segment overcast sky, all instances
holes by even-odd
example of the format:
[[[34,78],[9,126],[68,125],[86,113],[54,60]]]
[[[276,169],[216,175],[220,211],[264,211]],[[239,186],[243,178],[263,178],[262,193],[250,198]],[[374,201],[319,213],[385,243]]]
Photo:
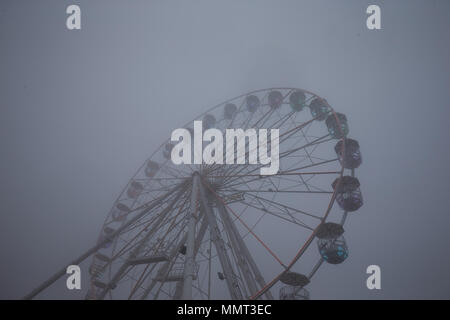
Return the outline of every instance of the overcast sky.
[[[340,266],[324,265],[309,286],[313,299],[450,298],[449,182],[450,94],[450,0],[371,1],[359,0],[262,1],[112,1],[35,1],[1,0],[0,9],[0,299],[20,298],[65,264],[94,244],[106,214],[117,196],[134,172],[171,132],[211,106],[234,96],[256,89],[281,86],[305,88],[325,97],[333,107],[348,116],[352,136],[360,141],[364,162],[357,174],[361,182],[365,203],[359,211],[351,215],[345,228],[351,256]],[[383,289],[369,291],[365,284],[365,268],[371,264],[381,265]],[[65,9],[70,4],[79,4],[82,11],[82,31],[67,31]],[[369,4],[379,4],[382,11],[382,30],[370,31],[366,28],[366,9]],[[57,284],[41,297],[50,298],[73,298]]]

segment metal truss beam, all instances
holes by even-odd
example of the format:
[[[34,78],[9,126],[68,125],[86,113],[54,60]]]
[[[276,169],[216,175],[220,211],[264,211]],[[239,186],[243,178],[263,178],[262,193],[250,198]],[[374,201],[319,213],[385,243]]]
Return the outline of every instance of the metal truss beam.
[[[237,258],[241,260],[241,262],[246,270],[244,274],[248,273],[249,278],[248,281],[252,283],[250,286],[247,284],[251,293],[252,294],[256,293],[256,284],[254,284],[254,279],[248,269],[249,265],[253,273],[256,280],[262,288],[266,285],[265,281],[258,267],[252,257],[248,248],[242,238],[234,223],[231,219],[224,205],[219,201],[217,201],[217,206],[221,215],[223,221],[227,227],[227,231],[231,234],[235,241],[241,256]],[[273,297],[269,290],[265,294],[267,299],[273,300]],[[247,277],[246,280],[247,283]]]
[[[205,190],[202,184],[199,182],[200,199],[205,212],[206,217],[208,222],[211,235],[211,239],[214,244],[221,264],[225,275],[225,279],[230,293],[231,299],[236,300],[242,300],[243,296],[229,257],[227,253],[224,241],[221,237],[220,233],[214,213],[211,208],[208,202]]]
[[[50,286],[59,279],[66,274],[67,266],[72,265],[78,265],[94,253],[96,252],[112,239],[113,239],[117,236],[123,231],[135,222],[144,216],[154,208],[161,204],[167,197],[171,195],[180,188],[185,186],[184,184],[180,184],[159,198],[154,200],[151,204],[143,208],[141,212],[117,229],[111,234],[81,255],[76,259],[66,265],[47,280],[24,297],[23,299],[27,300],[32,299],[37,295]]]

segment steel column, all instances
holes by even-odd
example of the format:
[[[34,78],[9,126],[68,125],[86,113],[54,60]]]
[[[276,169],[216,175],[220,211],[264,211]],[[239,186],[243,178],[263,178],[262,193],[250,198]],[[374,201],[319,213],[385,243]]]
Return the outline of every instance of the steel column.
[[[197,172],[193,173],[192,182],[191,197],[190,208],[187,215],[188,223],[188,228],[186,250],[186,257],[184,269],[183,284],[182,297],[184,300],[188,300],[192,299],[192,279],[193,281],[195,263],[194,258],[195,236],[195,230],[197,217],[195,215],[197,210],[198,188],[199,180],[199,176]]]
[[[229,217],[227,212],[225,208],[222,203],[217,202],[218,211],[227,230],[231,243],[236,255],[238,265],[242,273],[250,293],[250,296],[257,292],[257,288],[255,280],[250,270],[246,257],[245,253],[242,251],[242,247],[239,240],[243,241],[241,237],[237,238],[235,232],[233,223]]]
[[[203,207],[205,211],[206,218],[208,219],[209,227],[211,235],[211,239],[214,244],[221,264],[225,275],[225,279],[230,293],[231,298],[235,300],[242,300],[243,298],[242,293],[239,286],[236,275],[234,271],[230,260],[226,251],[225,243],[221,237],[217,223],[216,218],[211,208],[208,203],[206,195],[205,190],[201,182],[199,185],[200,197]]]
[[[230,230],[234,235],[235,239],[236,239],[242,253],[245,257],[252,270],[256,280],[262,288],[266,285],[265,281],[258,267],[252,257],[248,248],[240,235],[240,234],[235,225],[231,219],[225,207],[218,198],[217,204],[220,212],[223,209],[222,219],[225,223],[229,225]],[[274,299],[272,295],[268,289],[265,294],[267,299],[273,300]],[[256,292],[252,292],[253,295]]]

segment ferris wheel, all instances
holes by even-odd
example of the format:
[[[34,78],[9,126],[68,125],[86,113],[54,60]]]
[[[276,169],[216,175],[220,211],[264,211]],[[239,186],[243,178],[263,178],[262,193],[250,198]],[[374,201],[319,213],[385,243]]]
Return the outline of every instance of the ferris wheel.
[[[89,263],[90,287],[85,296],[89,299],[309,299],[308,285],[319,268],[325,263],[337,265],[346,260],[349,252],[343,233],[348,213],[358,210],[363,204],[360,184],[354,173],[362,161],[358,141],[348,138],[349,128],[346,116],[333,110],[326,100],[309,91],[293,88],[271,88],[253,91],[228,100],[211,108],[192,120],[201,120],[205,129],[214,128],[223,132],[227,129],[279,128],[279,171],[273,175],[260,175],[261,164],[190,164],[176,165],[170,160],[174,142],[167,140],[150,156],[131,178],[106,217],[96,245],[73,262],[79,263],[91,257]],[[60,276],[59,272],[27,297],[32,297],[44,289]],[[183,127],[193,133],[193,121]],[[254,151],[246,144],[246,158]]]

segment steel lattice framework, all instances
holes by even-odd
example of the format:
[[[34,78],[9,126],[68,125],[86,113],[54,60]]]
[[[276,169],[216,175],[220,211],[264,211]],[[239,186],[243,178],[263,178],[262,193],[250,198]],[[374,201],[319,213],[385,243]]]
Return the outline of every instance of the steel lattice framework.
[[[174,165],[170,159],[170,152],[173,145],[168,139],[146,160],[127,184],[104,221],[97,244],[69,264],[89,263],[90,287],[86,295],[87,299],[274,299],[274,290],[280,290],[280,299],[297,299],[310,297],[305,288],[324,261],[331,263],[341,263],[348,256],[348,250],[342,235],[348,212],[357,210],[363,203],[355,171],[361,162],[358,142],[346,137],[349,131],[346,117],[334,111],[326,100],[309,91],[293,88],[270,88],[250,92],[228,100],[208,110],[196,118],[222,131],[229,128],[278,128],[280,133],[280,169],[277,174],[264,176],[259,175],[260,164]],[[25,298],[32,298],[66,273],[64,268]],[[184,127],[192,131],[193,122],[189,122]],[[319,250],[310,244],[317,238]]]

